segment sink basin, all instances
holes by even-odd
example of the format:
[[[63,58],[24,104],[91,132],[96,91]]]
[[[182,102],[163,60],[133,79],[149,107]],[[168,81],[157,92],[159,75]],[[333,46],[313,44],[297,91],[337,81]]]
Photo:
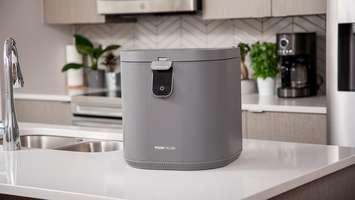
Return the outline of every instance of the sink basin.
[[[72,144],[76,144],[85,140],[79,138],[69,137],[55,136],[35,135],[23,135],[21,136],[20,137],[21,143],[21,147],[26,148],[48,149],[55,149],[58,147],[67,146]],[[2,138],[0,141],[2,145]]]
[[[103,152],[116,151],[120,149],[120,145],[119,142],[111,141],[88,141],[90,142],[85,142],[77,144],[67,146],[58,148],[55,149],[60,150],[69,151],[84,152]]]
[[[87,152],[102,152],[115,151],[120,149],[120,143],[116,141],[105,141],[91,140],[80,138],[70,137],[58,136],[36,135],[21,135],[20,137],[21,143],[21,147],[25,149],[48,149],[68,151]],[[0,137],[0,145],[3,141]]]

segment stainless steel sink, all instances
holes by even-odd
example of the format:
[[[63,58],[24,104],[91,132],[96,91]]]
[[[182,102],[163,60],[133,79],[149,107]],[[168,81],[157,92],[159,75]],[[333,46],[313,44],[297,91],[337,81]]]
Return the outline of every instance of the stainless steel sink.
[[[116,151],[120,149],[120,147],[119,142],[111,141],[88,141],[90,142],[85,142],[77,144],[71,145],[64,147],[56,148],[59,150],[71,151],[82,152],[101,152]]]
[[[68,137],[55,136],[35,135],[23,135],[21,136],[20,137],[21,143],[21,147],[26,148],[48,149],[54,149],[58,147],[65,146],[82,142],[84,140],[80,138]],[[2,139],[0,140],[1,144],[2,144]]]
[[[22,135],[20,137],[21,143],[21,147],[27,149],[48,149],[68,151],[87,152],[100,152],[115,151],[120,149],[120,144],[116,141],[106,141],[92,140],[80,138],[70,137],[55,136],[39,135]],[[2,144],[2,140],[0,137],[0,144]]]

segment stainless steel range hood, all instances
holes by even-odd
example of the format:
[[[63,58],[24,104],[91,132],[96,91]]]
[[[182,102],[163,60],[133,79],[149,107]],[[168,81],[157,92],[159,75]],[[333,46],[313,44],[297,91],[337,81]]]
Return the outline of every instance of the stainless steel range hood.
[[[99,14],[137,14],[160,13],[168,13],[189,12],[193,12],[198,10],[199,6],[198,4],[199,0],[97,0],[97,8]]]

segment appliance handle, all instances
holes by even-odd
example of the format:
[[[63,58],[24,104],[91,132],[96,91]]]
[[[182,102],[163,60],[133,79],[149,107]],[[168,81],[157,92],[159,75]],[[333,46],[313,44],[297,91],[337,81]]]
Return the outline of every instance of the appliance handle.
[[[76,105],[73,114],[91,115],[96,116],[107,116],[122,117],[123,114],[121,110],[118,110],[114,108],[104,107],[96,107],[90,106]]]
[[[174,79],[173,76],[174,76],[173,69],[173,62],[168,58],[163,57],[159,57],[151,63],[152,75],[152,92],[154,97],[161,98],[167,98],[171,96],[173,92]]]
[[[85,121],[73,121],[72,124],[76,126],[85,127],[108,128],[121,129],[122,127],[122,125],[118,125],[110,123],[99,122]]]
[[[156,60],[151,63],[151,69],[154,70],[160,70],[158,71],[164,70],[168,70],[172,68],[173,62],[168,58],[158,57]]]
[[[264,111],[265,110],[260,110],[255,109],[251,110],[247,110],[248,112],[255,113],[263,113]]]

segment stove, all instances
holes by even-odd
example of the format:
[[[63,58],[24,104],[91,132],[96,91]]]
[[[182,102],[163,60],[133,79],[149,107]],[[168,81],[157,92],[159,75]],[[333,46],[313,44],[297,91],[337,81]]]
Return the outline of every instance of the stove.
[[[73,117],[72,120],[73,125],[85,127],[111,128],[122,129],[122,116],[121,93],[120,89],[115,91],[106,91],[92,92],[72,97],[71,102],[71,109]]]

